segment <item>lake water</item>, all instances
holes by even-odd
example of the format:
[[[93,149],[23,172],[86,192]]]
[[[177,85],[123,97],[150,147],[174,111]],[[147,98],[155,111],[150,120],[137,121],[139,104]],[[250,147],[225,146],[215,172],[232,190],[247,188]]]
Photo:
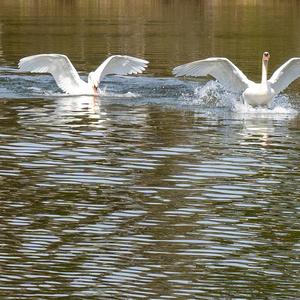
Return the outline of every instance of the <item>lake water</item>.
[[[212,56],[228,57],[241,68],[250,79],[260,80],[262,51],[271,52],[270,74],[289,57],[300,56],[300,1],[153,1],[79,1],[21,1],[1,0],[0,7],[0,238],[0,299],[300,299],[300,85],[298,80],[275,99],[270,109],[246,108],[217,83],[207,78],[192,80],[172,78],[171,69],[183,63]],[[109,54],[128,54],[150,60],[149,68],[143,76],[108,76],[102,84],[100,98],[86,97],[65,97],[57,87],[52,77],[46,74],[19,74],[16,67],[20,58],[39,53],[62,53],[68,55],[84,80]]]

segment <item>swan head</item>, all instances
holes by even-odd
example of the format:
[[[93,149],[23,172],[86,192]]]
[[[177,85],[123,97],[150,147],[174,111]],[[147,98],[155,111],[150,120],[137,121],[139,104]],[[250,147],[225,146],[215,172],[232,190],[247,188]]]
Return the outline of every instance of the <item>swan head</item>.
[[[270,57],[270,56],[269,52],[264,52],[263,55],[263,61],[269,61]]]

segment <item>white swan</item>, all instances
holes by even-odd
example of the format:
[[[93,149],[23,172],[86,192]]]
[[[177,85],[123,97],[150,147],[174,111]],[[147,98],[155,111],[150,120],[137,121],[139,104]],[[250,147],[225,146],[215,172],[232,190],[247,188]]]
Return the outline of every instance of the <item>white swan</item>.
[[[264,52],[262,60],[262,76],[261,83],[255,83],[247,78],[240,69],[237,68],[231,61],[226,58],[210,58],[189,63],[179,66],[173,69],[173,74],[176,76],[203,76],[210,75],[217,79],[227,90],[238,93],[242,93],[242,97],[245,102],[253,106],[259,106],[270,105],[272,98],[286,88],[292,82],[300,76],[300,58],[291,58],[274,72],[271,78],[267,81],[267,69],[270,56],[269,52]]]
[[[93,72],[89,73],[88,78],[88,82],[83,81],[67,56],[59,54],[40,54],[22,58],[19,62],[19,68],[21,72],[51,73],[59,87],[68,94],[77,95],[98,95],[98,87],[100,82],[106,75],[113,74],[122,75],[142,73],[145,69],[147,67],[148,61],[129,56],[121,55],[114,55],[109,57]]]

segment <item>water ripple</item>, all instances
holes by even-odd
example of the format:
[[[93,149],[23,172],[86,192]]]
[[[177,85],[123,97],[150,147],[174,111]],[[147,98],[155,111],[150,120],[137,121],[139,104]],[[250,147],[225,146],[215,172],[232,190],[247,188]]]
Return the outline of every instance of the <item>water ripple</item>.
[[[252,287],[265,292],[265,285],[270,289],[266,296],[293,299],[297,294],[299,243],[297,236],[299,221],[299,168],[298,123],[290,119],[264,119],[260,127],[261,118],[254,123],[243,118],[212,118],[179,106],[148,104],[127,97],[124,103],[115,102],[106,94],[103,101],[95,103],[88,98],[26,99],[2,103],[3,129],[0,135],[0,189],[2,237],[0,243],[0,295],[6,299],[48,299],[52,298],[135,299],[222,298],[227,290],[229,298],[253,299]],[[176,80],[165,83],[176,87]],[[148,84],[154,80],[147,78]]]

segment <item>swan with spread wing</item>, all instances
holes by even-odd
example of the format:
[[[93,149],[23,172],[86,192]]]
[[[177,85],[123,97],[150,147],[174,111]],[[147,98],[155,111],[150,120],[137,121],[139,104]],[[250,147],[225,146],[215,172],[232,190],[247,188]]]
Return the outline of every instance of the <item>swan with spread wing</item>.
[[[255,83],[247,78],[240,69],[235,66],[231,61],[226,58],[209,58],[202,60],[196,61],[175,67],[172,72],[176,76],[194,76],[194,77],[210,75],[216,79],[229,91],[242,94],[242,99],[247,103],[253,106],[269,106],[274,96],[278,94],[286,88],[295,80],[300,76],[300,58],[292,58],[290,59],[275,71],[269,80],[267,78],[267,72],[270,55],[268,52],[264,52],[262,59],[262,75],[260,83]]]
[[[68,94],[77,95],[98,95],[98,88],[100,83],[105,76],[110,74],[123,75],[143,73],[149,62],[145,60],[125,55],[114,55],[109,57],[93,72],[89,73],[88,78],[88,82],[83,81],[67,56],[60,54],[39,54],[37,55],[29,56],[21,59],[19,62],[19,68],[21,72],[44,73],[50,73],[54,78],[59,88]]]

